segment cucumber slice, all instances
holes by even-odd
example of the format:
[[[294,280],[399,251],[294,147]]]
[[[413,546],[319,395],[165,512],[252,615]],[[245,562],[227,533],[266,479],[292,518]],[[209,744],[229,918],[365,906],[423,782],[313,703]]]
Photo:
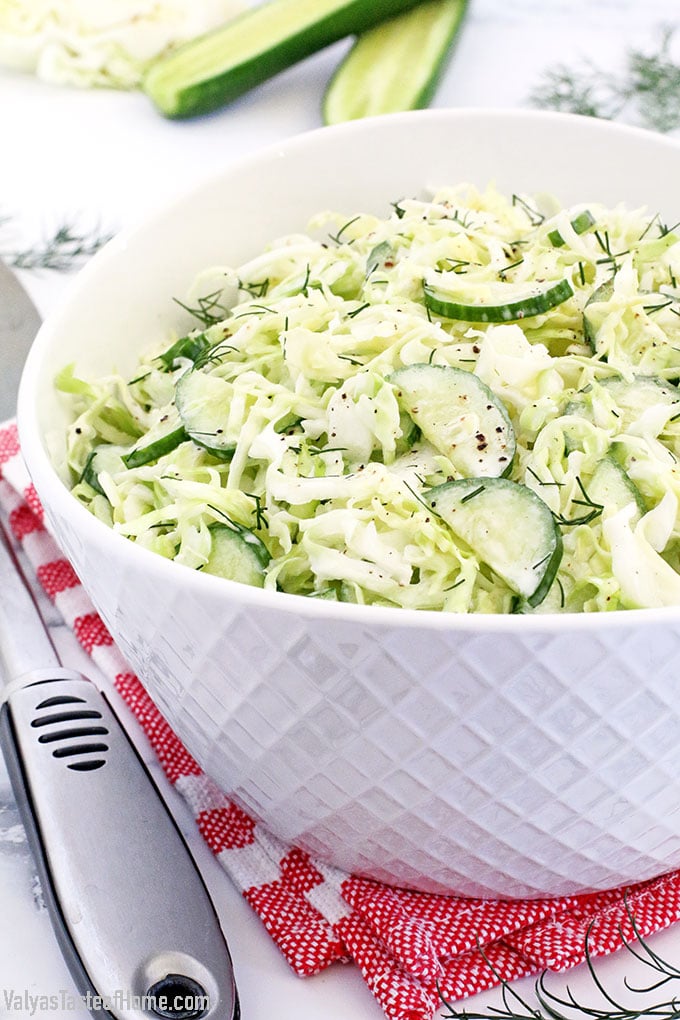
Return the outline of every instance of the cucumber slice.
[[[614,277],[612,276],[593,291],[585,305],[583,313],[583,323],[584,337],[594,354],[598,353],[597,344],[597,335],[607,312],[606,303],[611,299],[614,289]]]
[[[680,389],[664,380],[654,377],[640,376],[629,382],[620,377],[612,377],[600,381],[599,385],[609,391],[616,406],[616,413],[611,412],[611,427],[615,427],[617,432],[625,432],[648,409],[662,404],[676,410],[675,414],[680,414]],[[581,416],[593,422],[592,390],[577,400],[571,401],[566,408],[567,413]]]
[[[235,451],[239,434],[230,434],[228,427],[229,410],[233,394],[233,387],[229,382],[216,375],[205,373],[199,370],[185,372],[178,381],[175,388],[175,402],[180,418],[188,436],[194,443],[210,452],[214,456],[223,460],[229,460]]]
[[[103,472],[114,474],[124,470],[126,466],[123,457],[126,451],[125,447],[105,444],[96,448],[89,454],[81,475],[81,480],[87,483],[97,492],[102,495],[106,494],[99,481],[99,475]]]
[[[263,587],[266,568],[270,560],[270,556],[265,546],[255,534],[244,528],[235,529],[227,525],[215,524],[210,527],[211,537],[211,552],[207,563],[203,569],[204,572],[253,586]]]
[[[190,41],[154,63],[146,74],[142,88],[164,115],[176,118],[189,117],[217,109],[300,60],[348,35],[360,34],[386,19],[414,7],[418,0],[271,0],[254,8],[215,30]]]
[[[157,460],[173,450],[188,438],[183,426],[174,424],[164,432],[157,434],[159,430],[155,430],[144,437],[147,441],[123,455],[122,459],[125,466],[130,469],[139,467]],[[149,435],[155,436],[149,442]]]
[[[469,322],[500,323],[515,321],[545,313],[573,296],[573,290],[569,280],[563,279],[542,289],[538,286],[529,292],[519,292],[512,284],[499,284],[498,290],[500,299],[496,302],[471,304],[458,299],[455,295],[437,294],[428,284],[424,282],[424,302],[427,309],[444,318]]]
[[[397,401],[419,428],[425,438],[465,476],[500,476],[510,469],[515,451],[515,434],[506,409],[493,392],[474,374],[458,368],[425,364],[415,364],[397,370],[387,378],[396,388]]]
[[[595,224],[595,219],[588,210],[584,210],[571,220],[571,226],[575,233],[580,235]],[[562,247],[565,243],[558,229],[553,229],[548,234],[548,238],[555,247]]]
[[[635,524],[646,511],[646,507],[640,491],[621,466],[610,456],[606,456],[597,466],[588,485],[588,496],[595,503],[601,505],[604,509],[604,513],[610,512],[614,513],[634,502],[636,509],[636,514],[631,523]]]
[[[548,506],[528,487],[504,478],[479,477],[451,482],[435,487],[425,494],[424,499],[458,537],[465,541],[482,562],[486,564],[533,608],[546,597],[558,570],[562,555],[562,541],[560,531]]]
[[[332,78],[324,96],[323,115],[326,125],[365,117],[426,107],[433,96],[459,32],[468,0],[428,0],[416,8],[387,21],[361,35]]]
[[[667,381],[656,377],[639,376],[631,383],[620,377],[609,378],[600,383],[611,393],[622,416],[622,426],[627,427],[639,418],[644,411],[651,407],[662,404],[677,408],[677,413],[680,413],[680,389]]]

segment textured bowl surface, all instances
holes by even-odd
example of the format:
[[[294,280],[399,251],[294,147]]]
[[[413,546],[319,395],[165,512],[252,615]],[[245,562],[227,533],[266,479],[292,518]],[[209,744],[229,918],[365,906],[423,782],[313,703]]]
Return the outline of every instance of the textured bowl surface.
[[[305,230],[309,216],[323,209],[386,213],[389,202],[447,182],[495,183],[505,192],[552,192],[565,204],[581,201],[645,205],[671,223],[680,219],[680,146],[657,135],[566,115],[471,110],[426,112],[382,118],[315,132],[236,164],[109,244],[80,275],[65,304],[44,326],[29,357],[20,392],[19,419],[23,450],[52,527],[117,642],[169,721],[202,766],[275,834],[303,846],[329,863],[392,882],[471,895],[554,895],[645,879],[680,865],[680,610],[659,610],[580,617],[461,617],[344,605],[251,589],[173,565],[114,534],[77,504],[53,469],[46,449],[67,419],[52,386],[56,371],[74,359],[82,372],[129,371],[138,352],[184,322],[171,296],[184,293],[195,272],[213,263],[238,264],[284,232]]]

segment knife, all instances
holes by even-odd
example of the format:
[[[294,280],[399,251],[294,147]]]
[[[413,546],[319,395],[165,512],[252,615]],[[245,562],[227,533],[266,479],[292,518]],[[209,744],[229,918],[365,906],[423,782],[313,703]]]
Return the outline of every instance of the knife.
[[[83,1003],[98,1020],[147,1020],[156,1016],[168,1020],[237,1020],[240,1010],[230,954],[209,894],[186,844],[149,773],[108,700],[87,678],[62,666],[6,532],[0,520],[0,674],[6,684],[0,715],[0,741],[17,803],[34,857],[55,933]],[[2,321],[30,322],[13,286],[16,316]]]
[[[13,272],[0,259],[0,348],[2,381],[0,387],[0,422],[16,414],[16,394],[21,373],[26,355],[40,325],[40,317],[30,298]]]

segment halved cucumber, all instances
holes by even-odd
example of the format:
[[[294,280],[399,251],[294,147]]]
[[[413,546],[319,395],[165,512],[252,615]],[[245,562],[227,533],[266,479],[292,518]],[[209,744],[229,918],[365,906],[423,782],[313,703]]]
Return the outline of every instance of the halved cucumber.
[[[420,429],[424,437],[465,476],[500,476],[510,469],[515,451],[515,434],[506,409],[493,392],[474,374],[458,368],[425,364],[415,364],[397,370],[387,378],[394,385],[399,404]]]
[[[547,594],[558,570],[562,555],[562,541],[560,531],[548,506],[528,487],[504,478],[479,477],[446,483],[426,492],[423,498],[459,538],[515,592],[533,607],[539,604]]]
[[[233,528],[227,525],[215,524],[210,527],[211,537],[211,552],[207,563],[203,569],[204,572],[253,586],[263,587],[266,568],[270,560],[270,555],[262,542],[254,533],[244,528]]]
[[[429,284],[424,283],[424,302],[427,309],[444,318],[469,322],[500,323],[515,321],[545,313],[573,296],[573,288],[568,280],[564,279],[545,287],[537,286],[528,291],[524,287],[521,291],[514,284],[502,283],[497,286],[497,300],[472,303],[450,294],[436,293]]]
[[[126,465],[123,459],[126,451],[125,447],[114,445],[105,444],[97,447],[89,454],[81,475],[81,480],[87,483],[97,492],[102,495],[106,494],[99,481],[99,475],[103,472],[110,474],[115,474],[125,469]]]
[[[390,19],[361,35],[332,78],[324,96],[323,107],[324,123],[331,124],[382,114],[426,107],[433,96],[457,37],[467,5],[467,0],[428,0],[414,9]]]
[[[595,219],[588,210],[584,210],[571,220],[571,226],[575,233],[580,235],[595,224]],[[566,244],[558,229],[553,229],[548,234],[548,238],[555,247],[560,247]]]
[[[646,506],[639,490],[620,464],[612,456],[605,456],[597,466],[588,485],[588,493],[589,499],[603,507],[603,512],[616,512],[633,503],[636,508],[636,513],[631,523],[636,523],[646,511]]]
[[[228,423],[230,406],[233,395],[233,386],[226,380],[218,376],[193,369],[181,376],[175,387],[175,403],[184,428],[192,441],[220,459],[229,460],[236,448],[239,435],[230,433]]]
[[[252,9],[217,29],[187,43],[154,63],[148,71],[143,84],[144,90],[162,113],[169,117],[187,117],[217,109],[300,60],[348,35],[360,34],[386,19],[415,6],[417,0],[271,0]]]
[[[164,423],[145,435],[138,445],[123,455],[122,459],[125,466],[130,469],[139,467],[152,462],[169,453],[187,439],[187,435],[182,425],[174,421]]]

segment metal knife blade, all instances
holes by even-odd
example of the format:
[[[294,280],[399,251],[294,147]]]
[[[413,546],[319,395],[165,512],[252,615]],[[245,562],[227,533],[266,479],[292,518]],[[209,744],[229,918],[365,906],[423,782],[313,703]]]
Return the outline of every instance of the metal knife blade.
[[[61,665],[49,633],[41,623],[37,627],[35,617],[38,611],[28,584],[21,577],[20,568],[9,539],[6,535],[0,535],[0,576],[2,580],[2,594],[0,598],[0,676],[20,679],[25,675],[41,669],[55,669]]]
[[[41,324],[39,314],[30,298],[15,275],[4,263],[0,260],[0,373],[2,380],[0,387],[0,421],[12,417],[16,412],[16,395],[19,381],[26,355]]]
[[[209,894],[186,844],[159,791],[107,699],[89,680],[61,665],[0,518],[0,664],[7,684],[0,712],[0,742],[59,944],[84,1004],[98,1020],[139,1020],[160,1017],[169,1020],[235,1020],[240,1013],[230,954]],[[16,308],[22,294],[12,285],[9,292]],[[0,306],[4,301],[5,273],[0,275]],[[31,320],[28,312],[18,318],[24,323]]]

